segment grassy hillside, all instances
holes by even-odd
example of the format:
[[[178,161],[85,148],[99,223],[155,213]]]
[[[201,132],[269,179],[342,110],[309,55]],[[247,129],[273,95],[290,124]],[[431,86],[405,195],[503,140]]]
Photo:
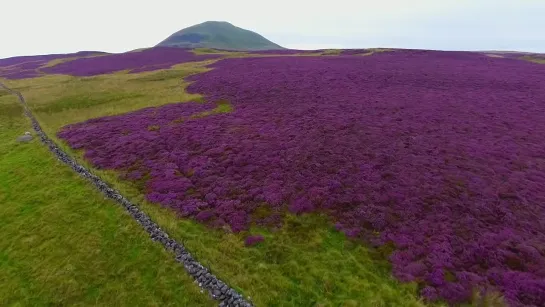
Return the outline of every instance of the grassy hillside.
[[[212,21],[208,21],[203,23],[186,28],[175,33],[157,45],[159,46],[170,47],[193,48],[210,48],[230,50],[278,50],[284,48],[268,40],[262,36],[254,32],[237,27],[227,22]]]
[[[182,267],[158,244],[151,241],[143,229],[116,204],[106,199],[89,184],[56,159],[37,138],[29,143],[17,143],[15,139],[25,131],[31,131],[30,123],[24,116],[16,98],[0,89],[0,299],[2,306],[80,306],[84,305],[117,306],[214,306],[213,301],[199,291]],[[31,85],[39,87],[39,81]]]

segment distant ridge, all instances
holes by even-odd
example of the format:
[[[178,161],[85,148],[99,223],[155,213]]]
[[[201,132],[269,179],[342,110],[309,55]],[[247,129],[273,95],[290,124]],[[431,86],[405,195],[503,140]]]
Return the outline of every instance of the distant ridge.
[[[279,50],[286,49],[272,42],[255,32],[237,27],[228,22],[222,21],[208,21],[181,30],[173,34],[156,46],[168,47],[191,48],[209,48],[229,50],[253,51],[266,50]]]

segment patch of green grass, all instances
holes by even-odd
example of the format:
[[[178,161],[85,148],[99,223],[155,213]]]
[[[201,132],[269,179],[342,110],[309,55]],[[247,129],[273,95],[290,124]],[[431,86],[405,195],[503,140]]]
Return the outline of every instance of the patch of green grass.
[[[521,59],[532,62],[540,64],[545,64],[545,58],[540,58],[532,56],[524,56],[519,59]]]
[[[87,108],[93,106],[110,103],[117,103],[126,99],[131,99],[140,98],[144,96],[143,94],[135,93],[128,93],[107,91],[109,92],[104,92],[90,93],[87,95],[82,95],[64,96],[48,104],[36,108],[35,111],[39,112],[54,113],[63,111],[63,110]]]
[[[42,73],[41,69],[46,68],[53,67],[60,64],[72,61],[77,59],[86,58],[98,57],[103,56],[108,54],[99,53],[95,53],[97,54],[93,54],[84,56],[77,56],[62,58],[54,59],[41,66],[36,70]]]
[[[388,262],[376,256],[374,251],[361,244],[352,243],[341,234],[333,229],[331,223],[322,215],[308,215],[299,217],[287,216],[283,227],[277,230],[253,228],[251,234],[261,234],[267,239],[255,247],[245,247],[243,241],[247,233],[234,234],[227,231],[210,229],[191,220],[181,219],[174,213],[155,204],[148,203],[137,186],[120,179],[118,174],[112,171],[94,170],[134,201],[173,237],[183,242],[197,259],[210,268],[212,272],[245,295],[250,296],[257,306],[424,306],[417,296],[417,284],[401,284],[391,276]],[[48,134],[52,137],[64,125],[102,116],[118,114],[152,106],[158,106],[178,101],[188,101],[198,99],[200,95],[190,95],[185,92],[186,83],[174,78],[151,78],[147,81],[141,79],[159,73],[151,72],[139,74],[126,74],[120,73],[89,78],[85,80],[64,76],[44,77],[30,81],[20,80],[15,85],[22,86],[32,83],[32,87],[22,92],[34,111],[63,97],[71,97],[109,91],[142,94],[146,96],[96,105],[89,104],[86,108],[74,109],[64,109],[52,113],[36,112],[37,117]],[[206,72],[205,64],[182,64],[172,70],[198,69]],[[59,140],[55,139],[64,149],[76,156],[85,166],[91,167],[83,158],[83,152],[74,152]],[[231,112],[231,105],[225,102],[219,102],[214,110],[219,113]],[[138,78],[140,82],[130,82]],[[169,76],[177,73],[169,72]]]
[[[473,307],[507,307],[508,305],[504,299],[499,293],[495,292],[487,292],[485,296],[484,297],[476,291],[474,291],[472,299],[473,304],[472,302],[471,306]],[[465,306],[469,306],[471,305],[463,305]]]
[[[229,102],[225,101],[219,101],[215,104],[217,105],[215,109],[213,111],[216,113],[229,113],[233,111],[233,107]]]
[[[232,51],[220,50],[209,48],[196,48],[192,49],[192,52],[197,55],[204,55],[211,54],[222,55],[226,57],[237,57],[246,56],[246,55],[250,56],[253,55],[249,53],[244,51]]]
[[[39,119],[42,127],[50,135],[54,135],[62,126],[72,123],[79,122],[92,118],[118,114],[133,111],[147,107],[164,105],[177,102],[198,101],[202,99],[201,95],[189,94],[184,89],[190,84],[179,77],[209,70],[206,66],[214,61],[204,61],[177,65],[168,70],[148,72],[137,74],[129,74],[121,72],[108,75],[101,75],[92,77],[78,78],[62,75],[51,75],[38,78],[18,80],[9,84],[20,87],[29,86],[27,90],[22,91],[28,101],[29,105]]]
[[[158,125],[152,125],[147,127],[148,131],[158,131],[160,130],[160,126]]]
[[[339,55],[343,52],[342,51],[341,49],[327,49],[329,50],[325,50],[320,53],[320,55],[326,56],[331,55]]]
[[[76,59],[78,59],[78,57],[70,57],[68,58],[61,58],[52,60],[38,68],[38,72],[39,71],[43,68],[47,68],[55,66],[60,64],[63,63],[75,60]]]
[[[131,81],[148,82],[159,81],[163,81],[173,79],[177,79],[181,81],[184,78],[202,71],[199,67],[194,67],[194,69],[170,70],[162,70],[146,75],[137,77],[129,80]]]
[[[0,109],[3,121],[7,121],[5,122],[0,122],[0,128],[1,130],[6,122],[8,123],[14,119],[12,118],[23,116],[23,110],[19,105],[13,104],[0,104]],[[4,99],[4,97],[0,96],[0,99]],[[5,96],[10,97],[11,97],[11,94]],[[6,127],[10,127],[9,125]],[[0,93],[2,93],[1,90]]]
[[[27,64],[32,63],[42,62],[42,60],[30,60],[28,61],[21,62],[11,65],[2,67],[1,69],[4,70],[8,70],[18,68],[23,65]]]
[[[200,118],[216,114],[229,113],[233,111],[233,106],[227,101],[222,100],[217,102],[216,101],[216,106],[214,109],[207,111],[203,111],[193,115],[189,118],[197,119],[195,118]]]
[[[193,51],[192,52],[198,55],[201,54],[221,54],[228,53],[228,51],[223,51],[215,49],[209,48],[195,48],[191,50]]]
[[[376,53],[384,52],[388,52],[393,50],[389,48],[370,48],[369,50]]]
[[[15,138],[31,128],[14,96],[1,96],[0,101],[0,296],[2,306],[211,306],[215,303],[199,290],[180,264],[157,243],[152,242],[142,228],[118,205],[104,198],[92,186],[55,159],[51,153],[36,138],[29,143],[17,143]]]

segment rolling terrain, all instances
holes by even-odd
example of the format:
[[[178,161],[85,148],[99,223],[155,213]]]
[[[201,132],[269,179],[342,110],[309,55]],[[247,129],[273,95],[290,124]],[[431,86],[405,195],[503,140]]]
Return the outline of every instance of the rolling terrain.
[[[61,149],[121,193],[219,279],[255,306],[441,306],[445,305],[538,306],[545,300],[545,231],[544,218],[545,146],[540,137],[545,129],[545,68],[539,55],[493,57],[484,53],[377,49],[300,51],[294,50],[235,52],[222,50],[170,48],[162,46],[124,54],[84,53],[0,60],[0,82],[21,93],[44,133]],[[30,305],[92,303],[102,305],[204,305],[215,303],[201,292],[209,289],[187,265],[148,238],[146,232],[129,214],[60,162],[37,140],[19,144],[15,138],[32,128],[16,95],[0,90],[1,181],[7,183],[0,193],[1,240],[0,279],[7,282],[0,293],[8,302]],[[228,297],[211,292],[211,297],[229,306]]]

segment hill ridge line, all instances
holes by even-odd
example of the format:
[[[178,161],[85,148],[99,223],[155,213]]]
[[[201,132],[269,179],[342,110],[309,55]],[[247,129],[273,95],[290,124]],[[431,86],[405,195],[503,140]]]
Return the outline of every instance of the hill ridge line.
[[[160,242],[166,250],[175,255],[175,260],[183,265],[185,269],[198,285],[201,288],[208,291],[209,295],[214,299],[220,301],[219,306],[254,307],[251,303],[243,298],[243,296],[211,273],[209,269],[200,264],[189,252],[182,244],[173,239],[163,230],[145,213],[102,179],[81,165],[73,158],[65,152],[51,139],[44,132],[28,106],[24,97],[20,92],[7,87],[4,83],[0,82],[0,87],[17,97],[23,109],[25,114],[30,120],[34,130],[38,135],[43,143],[60,161],[69,166],[80,176],[92,183],[95,187],[108,198],[116,202],[126,209],[130,216],[134,218],[150,236],[151,240]]]

